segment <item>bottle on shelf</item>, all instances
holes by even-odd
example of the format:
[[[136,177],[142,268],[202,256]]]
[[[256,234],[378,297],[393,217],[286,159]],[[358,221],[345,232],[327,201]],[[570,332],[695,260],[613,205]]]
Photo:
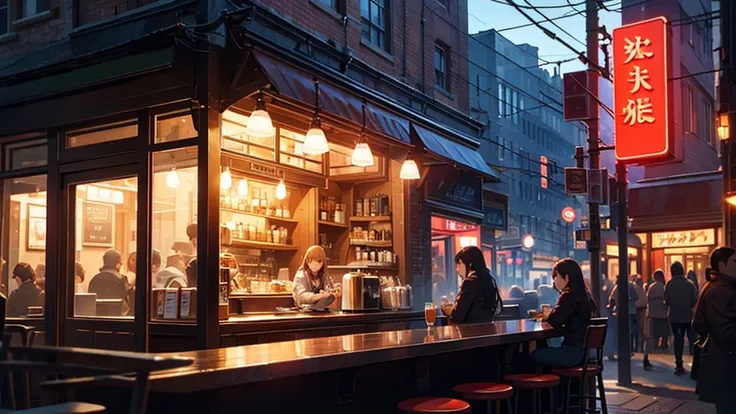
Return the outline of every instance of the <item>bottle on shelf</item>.
[[[355,213],[354,211],[355,216],[359,216],[357,217],[363,216],[363,203],[362,199],[358,199],[355,203]]]

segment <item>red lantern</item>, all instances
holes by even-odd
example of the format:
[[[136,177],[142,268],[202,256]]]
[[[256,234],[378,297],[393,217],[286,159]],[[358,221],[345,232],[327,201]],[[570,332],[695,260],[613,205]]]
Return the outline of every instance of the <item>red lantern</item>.
[[[517,258],[516,259],[516,265],[522,265],[523,263],[523,258],[519,257]]]

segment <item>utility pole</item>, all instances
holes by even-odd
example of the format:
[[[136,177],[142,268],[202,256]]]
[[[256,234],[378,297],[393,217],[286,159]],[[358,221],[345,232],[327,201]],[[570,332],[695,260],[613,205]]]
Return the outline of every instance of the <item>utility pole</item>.
[[[586,122],[588,126],[588,143],[589,169],[600,169],[599,141],[599,117],[598,98],[599,88],[598,55],[599,51],[598,40],[599,29],[598,20],[598,0],[586,0],[586,36],[588,67],[587,87],[590,92],[588,99],[589,117]],[[601,273],[600,268],[601,226],[599,212],[599,205],[594,203],[588,203],[589,209],[589,222],[591,234],[589,243],[590,261],[590,276],[591,288],[594,300],[600,310],[604,302],[600,296]]]
[[[734,52],[733,26],[735,7],[728,1],[720,1],[720,12],[721,16],[720,23],[721,52],[719,88],[719,118],[724,111],[728,120],[728,135],[721,138],[722,149],[721,153],[722,161],[723,199],[722,204],[724,212],[724,239],[720,244],[730,246],[736,246],[733,226],[736,222],[735,211],[725,199],[727,193],[733,190],[732,182],[735,172],[732,164],[736,157],[734,153],[736,146],[731,141],[731,125],[736,126],[736,109],[734,79],[732,66],[736,59]]]
[[[631,356],[630,351],[631,345],[629,309],[629,297],[628,292],[629,280],[628,235],[627,194],[627,165],[619,160],[616,165],[616,176],[618,196],[618,237],[619,273],[617,281],[617,295],[616,299],[618,340],[618,384],[626,386],[632,384],[631,373]]]

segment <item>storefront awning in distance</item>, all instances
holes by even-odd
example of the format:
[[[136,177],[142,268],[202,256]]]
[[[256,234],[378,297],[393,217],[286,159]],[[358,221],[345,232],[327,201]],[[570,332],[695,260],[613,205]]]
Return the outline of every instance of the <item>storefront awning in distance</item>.
[[[315,101],[315,91],[313,77],[307,73],[260,52],[254,52],[255,58],[274,89],[280,94],[309,105],[313,105]],[[320,80],[320,102],[321,110],[331,114],[362,125],[362,110],[363,100],[358,96],[326,82]],[[366,108],[366,125],[370,130],[410,145],[409,121],[368,102]]]
[[[488,181],[492,181],[497,182],[501,180],[497,173],[487,164],[481,155],[476,149],[465,146],[419,125],[412,123],[412,129],[416,135],[430,153],[451,164],[456,164],[462,168],[468,169],[480,175]]]
[[[657,231],[678,230],[709,227],[720,227],[722,219],[722,184],[720,170],[712,172],[674,176],[663,179],[644,180],[631,185],[629,196],[629,217],[633,219],[632,231]]]

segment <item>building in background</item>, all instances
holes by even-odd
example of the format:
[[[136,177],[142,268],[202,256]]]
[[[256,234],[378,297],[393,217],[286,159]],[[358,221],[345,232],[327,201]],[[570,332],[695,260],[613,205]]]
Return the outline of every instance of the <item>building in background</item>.
[[[498,191],[508,194],[509,212],[509,223],[507,232],[498,232],[496,273],[503,286],[519,285],[530,290],[535,283],[550,284],[552,267],[556,260],[568,256],[573,248],[574,223],[566,223],[561,216],[561,211],[568,206],[576,210],[578,219],[584,215],[585,204],[581,201],[564,193],[564,167],[574,166],[575,146],[584,145],[587,133],[583,123],[562,121],[562,80],[555,67],[552,75],[539,65],[538,48],[528,44],[515,45],[494,30],[490,30],[471,35],[469,46],[470,63],[470,93],[471,111],[474,117],[486,125],[481,148],[487,162],[503,173],[503,182],[496,185]],[[527,234],[534,238],[533,247],[524,246],[524,238]]]
[[[665,16],[669,22],[672,45],[670,78],[674,78],[670,99],[674,104],[674,133],[675,161],[643,167],[643,179],[631,184],[629,198],[629,216],[632,220],[631,231],[638,235],[644,246],[643,272],[647,278],[657,268],[669,269],[670,263],[681,261],[687,270],[694,269],[702,282],[710,251],[722,241],[722,187],[718,156],[718,142],[715,129],[716,114],[714,60],[714,21],[710,1],[652,0],[642,4],[637,0],[623,0],[622,5],[622,25],[659,16]]]

